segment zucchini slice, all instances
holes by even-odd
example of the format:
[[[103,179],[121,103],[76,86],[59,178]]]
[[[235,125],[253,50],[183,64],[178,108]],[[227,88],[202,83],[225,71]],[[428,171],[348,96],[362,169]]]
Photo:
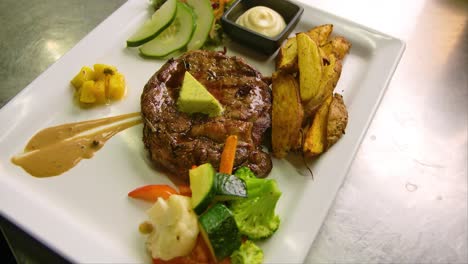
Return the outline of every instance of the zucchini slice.
[[[168,0],[156,11],[155,11],[151,18],[144,23],[127,41],[127,47],[136,47],[141,45],[154,38],[165,29],[172,23],[176,15],[177,5],[177,0]]]
[[[212,254],[217,261],[220,261],[229,256],[241,246],[241,236],[232,213],[226,206],[220,203],[216,203],[199,217],[199,221],[201,233]]]
[[[140,47],[139,50],[142,55],[150,57],[161,58],[186,46],[190,40],[196,25],[193,10],[184,3],[177,1],[177,11],[174,19],[171,25],[153,39]]]
[[[205,42],[211,29],[213,24],[214,16],[213,9],[209,0],[187,0],[187,4],[193,8],[196,16],[196,28],[190,41],[187,45],[187,50],[196,50],[201,48]]]
[[[201,165],[196,168],[189,170],[190,187],[192,191],[192,197],[191,199],[192,207],[196,214],[199,215],[205,211],[211,203],[216,193],[215,176],[216,172],[210,163],[206,163]]]
[[[247,188],[245,182],[241,179],[234,175],[225,174],[221,173],[216,173],[216,200],[221,201],[233,200],[241,198],[247,198]]]

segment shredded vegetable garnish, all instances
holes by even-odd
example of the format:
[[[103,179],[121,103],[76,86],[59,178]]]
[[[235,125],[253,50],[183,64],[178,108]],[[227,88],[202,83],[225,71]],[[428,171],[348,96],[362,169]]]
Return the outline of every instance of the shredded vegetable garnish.
[[[211,0],[211,3],[214,11],[215,19],[218,20],[221,18],[224,13],[225,9],[225,5],[231,1],[229,0]]]
[[[207,47],[212,46],[217,46],[221,44],[223,39],[223,31],[221,25],[221,18],[223,15],[225,11],[233,1],[234,0],[210,0],[212,8],[213,8],[213,12],[215,19],[213,20],[213,24],[209,34],[209,37],[207,41],[205,46]]]

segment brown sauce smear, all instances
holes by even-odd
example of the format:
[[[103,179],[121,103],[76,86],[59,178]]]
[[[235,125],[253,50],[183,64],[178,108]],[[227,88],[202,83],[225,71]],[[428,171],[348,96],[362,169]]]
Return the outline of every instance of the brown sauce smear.
[[[118,116],[87,121],[60,125],[42,130],[32,137],[26,146],[23,154],[12,157],[11,161],[22,168],[33,176],[42,178],[43,177],[57,176],[71,169],[83,159],[89,159],[93,157],[95,152],[102,148],[107,140],[119,132],[136,125],[142,122],[141,118],[135,119],[135,117],[139,117],[141,113],[132,113]],[[81,133],[104,126],[113,124],[119,123],[87,134],[80,135]],[[119,121],[133,118],[133,120],[122,122]]]

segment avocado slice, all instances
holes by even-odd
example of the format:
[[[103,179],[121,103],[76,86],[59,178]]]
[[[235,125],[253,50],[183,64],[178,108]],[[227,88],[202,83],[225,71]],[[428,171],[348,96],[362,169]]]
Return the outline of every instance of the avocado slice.
[[[183,83],[179,95],[177,102],[178,110],[182,112],[190,114],[197,113],[201,113],[206,114],[212,117],[218,116],[222,114],[223,108],[219,101],[199,82],[186,70],[184,77]]]

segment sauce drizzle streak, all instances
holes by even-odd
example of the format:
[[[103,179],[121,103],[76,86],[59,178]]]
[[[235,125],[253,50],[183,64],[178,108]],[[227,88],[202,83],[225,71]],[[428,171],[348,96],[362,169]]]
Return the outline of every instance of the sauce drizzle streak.
[[[21,167],[31,175],[40,178],[60,175],[72,168],[83,159],[89,159],[93,157],[95,152],[102,148],[106,141],[119,132],[141,123],[140,112],[117,116],[61,125],[47,128],[40,131],[32,137],[26,146],[23,154],[12,157],[11,162]],[[130,118],[134,118],[129,121],[119,122]],[[85,134],[85,132],[97,129],[100,129]],[[107,125],[113,125],[108,127],[100,128]]]

